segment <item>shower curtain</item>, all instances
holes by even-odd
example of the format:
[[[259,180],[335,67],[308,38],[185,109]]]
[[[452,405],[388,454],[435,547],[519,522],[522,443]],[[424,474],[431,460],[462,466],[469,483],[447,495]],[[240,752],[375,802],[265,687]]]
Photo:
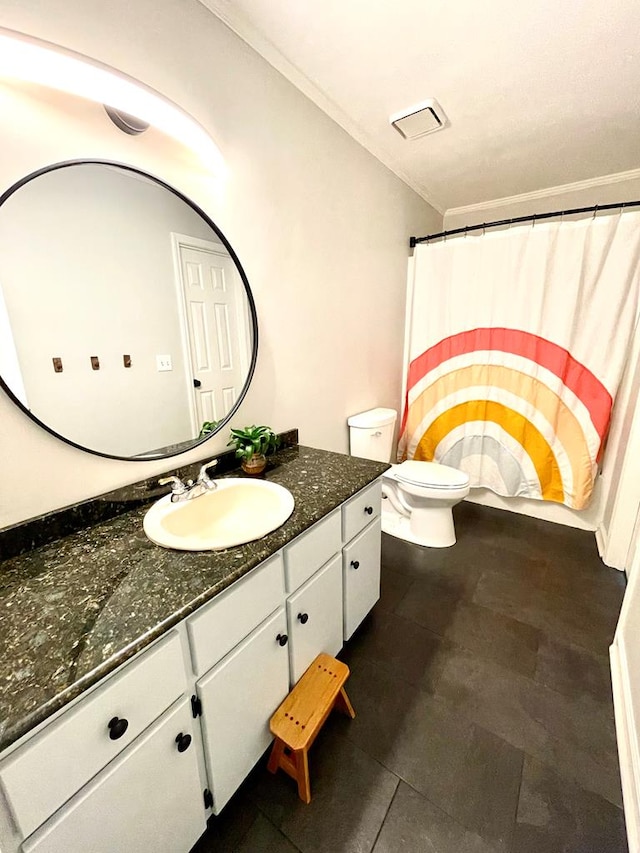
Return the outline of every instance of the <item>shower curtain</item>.
[[[538,223],[419,245],[415,249],[406,395],[398,459],[434,460],[468,472],[472,486],[487,487],[498,494],[555,501],[580,510],[588,504],[638,311],[640,240],[640,213],[628,212],[576,221]]]

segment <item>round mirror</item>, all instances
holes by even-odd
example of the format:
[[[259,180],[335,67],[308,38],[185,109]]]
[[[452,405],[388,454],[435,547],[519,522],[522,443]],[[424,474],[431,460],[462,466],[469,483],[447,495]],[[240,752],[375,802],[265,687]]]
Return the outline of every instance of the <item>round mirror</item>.
[[[9,395],[29,416],[54,435],[88,452],[119,459],[155,459],[183,452],[221,428],[241,403],[253,374],[257,353],[257,323],[255,306],[244,270],[224,235],[194,203],[163,182],[134,168],[104,161],[79,161],[54,165],[26,177],[0,196],[0,382]]]

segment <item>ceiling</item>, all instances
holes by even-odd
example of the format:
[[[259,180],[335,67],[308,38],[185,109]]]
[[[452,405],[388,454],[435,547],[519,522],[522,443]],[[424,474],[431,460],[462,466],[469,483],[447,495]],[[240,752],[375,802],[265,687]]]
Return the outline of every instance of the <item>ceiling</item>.
[[[377,157],[441,211],[639,169],[640,165],[640,3],[636,0],[540,0],[523,4],[508,0],[397,0],[393,4],[380,0],[200,0]],[[432,97],[437,99],[449,117],[449,128],[409,142],[389,125],[389,116]]]

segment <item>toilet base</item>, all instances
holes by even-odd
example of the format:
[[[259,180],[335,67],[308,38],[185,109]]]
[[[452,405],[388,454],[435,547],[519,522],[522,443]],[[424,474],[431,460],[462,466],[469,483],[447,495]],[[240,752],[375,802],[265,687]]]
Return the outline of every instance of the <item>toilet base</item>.
[[[420,510],[412,512],[411,518],[402,515],[395,510],[388,499],[383,499],[382,503],[381,524],[383,532],[405,541],[425,547],[438,548],[450,547],[455,544],[456,540],[451,507],[433,507],[426,510]]]

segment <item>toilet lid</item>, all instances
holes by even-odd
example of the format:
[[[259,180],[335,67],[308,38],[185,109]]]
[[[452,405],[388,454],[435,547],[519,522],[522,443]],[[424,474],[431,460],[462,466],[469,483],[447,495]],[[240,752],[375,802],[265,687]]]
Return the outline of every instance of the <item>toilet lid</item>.
[[[408,460],[395,467],[394,472],[395,476],[398,480],[417,485],[422,485],[434,488],[451,489],[469,486],[469,477],[466,473],[455,468],[438,463]]]

